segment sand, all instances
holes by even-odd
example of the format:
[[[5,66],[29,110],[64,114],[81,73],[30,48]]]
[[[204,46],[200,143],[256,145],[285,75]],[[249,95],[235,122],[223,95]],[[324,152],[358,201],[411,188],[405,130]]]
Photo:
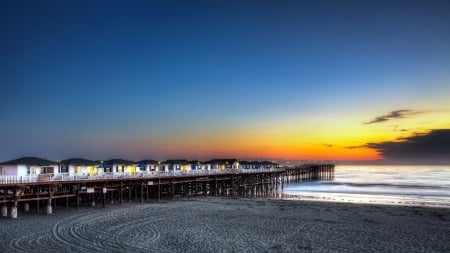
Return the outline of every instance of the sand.
[[[0,219],[0,252],[244,252],[450,252],[450,209],[337,203],[283,200],[199,197],[165,200],[160,202],[116,204],[105,207],[85,207],[78,209],[56,209],[54,214],[19,213],[19,219]]]

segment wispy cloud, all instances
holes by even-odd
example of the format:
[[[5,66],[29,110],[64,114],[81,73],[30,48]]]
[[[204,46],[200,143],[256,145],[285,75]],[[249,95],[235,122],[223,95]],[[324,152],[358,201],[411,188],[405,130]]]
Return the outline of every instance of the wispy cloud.
[[[350,149],[355,149],[368,148],[368,144],[363,144],[365,145],[351,146],[347,146],[343,148]]]
[[[402,110],[396,110],[389,113],[385,115],[379,116],[368,122],[363,123],[365,124],[373,124],[383,122],[390,120],[402,118],[413,115],[423,113],[423,112],[406,109]]]
[[[334,145],[330,144],[323,144],[323,146],[330,148],[334,147]]]

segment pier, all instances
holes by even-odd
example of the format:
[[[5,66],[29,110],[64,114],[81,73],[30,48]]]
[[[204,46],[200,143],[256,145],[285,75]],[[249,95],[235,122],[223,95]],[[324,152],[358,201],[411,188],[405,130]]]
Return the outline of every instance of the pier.
[[[162,198],[172,198],[183,196],[203,195],[216,196],[265,197],[270,197],[287,183],[317,180],[334,180],[334,164],[308,164],[299,166],[268,169],[215,170],[168,173],[154,172],[150,173],[122,174],[118,173],[99,176],[78,177],[73,175],[60,175],[56,177],[49,175],[41,175],[37,177],[16,177],[0,176],[0,217],[6,217],[17,218],[19,212],[29,212],[33,210],[37,213],[43,213],[52,214],[58,208],[102,205],[104,207],[109,204],[131,202],[158,201]]]

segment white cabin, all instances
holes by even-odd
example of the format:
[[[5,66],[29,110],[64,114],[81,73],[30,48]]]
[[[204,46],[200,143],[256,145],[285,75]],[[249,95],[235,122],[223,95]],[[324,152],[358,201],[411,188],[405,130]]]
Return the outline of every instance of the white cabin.
[[[24,157],[4,162],[0,164],[0,175],[19,176],[37,175],[44,174],[59,174],[60,172],[58,162],[48,160],[35,157]]]

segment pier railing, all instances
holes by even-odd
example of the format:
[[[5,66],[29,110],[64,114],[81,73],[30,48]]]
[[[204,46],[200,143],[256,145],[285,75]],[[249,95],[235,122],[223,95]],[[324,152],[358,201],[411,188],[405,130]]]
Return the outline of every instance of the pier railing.
[[[84,181],[91,180],[114,179],[128,179],[151,178],[178,177],[209,175],[238,174],[247,174],[267,172],[283,172],[285,168],[271,168],[269,169],[231,169],[221,170],[215,169],[211,170],[183,171],[166,171],[160,172],[154,171],[148,172],[126,173],[104,173],[96,175],[74,174],[65,173],[55,174],[45,174],[21,176],[11,175],[0,175],[0,184],[10,184],[23,183],[44,182],[67,181]]]

